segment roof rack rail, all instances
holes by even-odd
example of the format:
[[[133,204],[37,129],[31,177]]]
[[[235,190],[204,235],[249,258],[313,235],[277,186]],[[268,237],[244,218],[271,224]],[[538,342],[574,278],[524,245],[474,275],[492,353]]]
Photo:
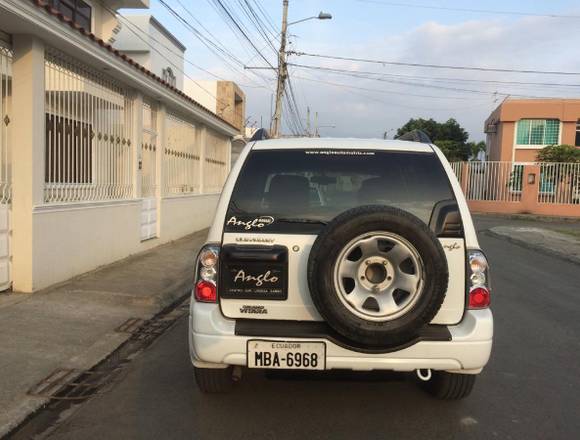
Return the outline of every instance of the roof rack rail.
[[[397,140],[401,140],[417,142],[431,144],[432,142],[428,135],[424,131],[417,129],[415,129],[410,131],[403,134],[396,138]]]
[[[270,139],[269,133],[268,133],[267,129],[263,128],[260,128],[254,133],[249,142],[265,140]]]

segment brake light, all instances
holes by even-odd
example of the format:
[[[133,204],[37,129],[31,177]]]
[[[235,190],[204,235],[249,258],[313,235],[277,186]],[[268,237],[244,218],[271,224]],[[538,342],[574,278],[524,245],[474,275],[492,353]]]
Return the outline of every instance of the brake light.
[[[211,282],[207,281],[200,281],[196,284],[195,291],[195,296],[197,301],[204,302],[212,302],[212,303],[217,301],[217,289],[215,284]]]
[[[469,287],[468,300],[468,307],[471,309],[479,309],[489,307],[490,303],[489,267],[485,256],[480,250],[470,250],[468,253],[468,273],[469,277],[468,282]]]
[[[490,293],[488,289],[483,287],[475,287],[470,290],[469,295],[469,308],[473,309],[477,309],[489,307],[490,303]]]
[[[196,266],[196,278],[194,290],[194,296],[196,301],[213,303],[217,302],[217,293],[219,258],[219,246],[215,245],[206,245],[201,250],[198,256]]]

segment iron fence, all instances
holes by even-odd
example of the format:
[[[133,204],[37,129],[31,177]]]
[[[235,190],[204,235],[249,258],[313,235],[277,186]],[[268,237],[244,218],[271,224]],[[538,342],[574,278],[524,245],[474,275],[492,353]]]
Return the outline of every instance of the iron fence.
[[[173,114],[167,114],[166,125],[166,138],[164,148],[164,193],[169,195],[174,194],[182,194],[199,193],[200,187],[200,180],[199,176],[200,168],[200,145],[196,135],[196,127],[192,124],[181,118]]]
[[[133,100],[131,94],[112,79],[54,49],[48,48],[45,57],[45,170],[44,199],[45,203],[73,202],[132,198],[133,194],[132,177],[132,146]]]
[[[12,54],[11,50],[0,43],[0,204],[5,204],[10,203],[12,194],[11,163],[10,139],[11,115],[12,77]]]
[[[451,164],[453,170],[460,181],[467,200],[480,201],[493,201],[516,202],[521,200],[522,194],[524,174],[524,166],[529,165],[537,167],[539,171],[538,192],[537,202],[545,204],[550,203],[580,205],[580,163],[539,163],[517,162],[474,162],[455,162]]]

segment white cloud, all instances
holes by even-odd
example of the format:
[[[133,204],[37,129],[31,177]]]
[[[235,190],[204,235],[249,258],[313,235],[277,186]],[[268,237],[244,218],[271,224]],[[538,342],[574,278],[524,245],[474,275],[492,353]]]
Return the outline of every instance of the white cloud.
[[[358,57],[396,60],[408,62],[549,70],[580,71],[580,61],[576,48],[580,46],[580,34],[577,20],[534,17],[514,21],[492,20],[474,20],[452,25],[429,22],[400,35],[388,35],[363,45],[350,46],[341,41],[334,46],[310,46],[309,51]],[[294,89],[301,89],[312,109],[318,111],[323,124],[335,123],[338,128],[321,130],[324,135],[378,137],[387,129],[399,127],[411,117],[432,117],[439,120],[455,118],[470,132],[472,139],[483,139],[483,121],[497,104],[491,95],[494,91],[531,96],[553,96],[578,97],[580,90],[512,85],[483,84],[467,82],[435,83],[439,86],[487,91],[488,95],[372,81],[314,71],[295,69]],[[340,62],[300,57],[292,60],[299,63],[366,71],[370,70],[397,74],[452,78],[565,83],[579,83],[579,77],[570,77],[425,69],[376,65],[346,61]],[[270,91],[246,88],[248,114],[259,121],[259,114],[264,115],[264,126],[268,125],[267,119],[270,113]],[[426,97],[410,96],[354,90],[300,80],[297,76],[301,76],[359,87],[430,96]],[[459,99],[432,98],[432,96],[463,98]],[[305,106],[304,100],[299,92],[299,101]]]

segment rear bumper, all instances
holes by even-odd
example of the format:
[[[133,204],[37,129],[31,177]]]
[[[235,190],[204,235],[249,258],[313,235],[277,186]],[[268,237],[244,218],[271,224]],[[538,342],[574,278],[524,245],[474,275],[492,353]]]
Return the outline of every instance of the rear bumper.
[[[411,371],[417,369],[427,369],[442,370],[466,373],[478,373],[486,364],[491,353],[493,330],[493,318],[490,309],[466,311],[462,321],[457,325],[448,327],[451,337],[451,341],[422,341],[398,351],[376,354],[363,353],[344,348],[324,338],[290,338],[262,336],[240,336],[235,334],[235,320],[228,319],[223,316],[218,305],[212,304],[198,303],[194,301],[191,308],[189,327],[189,342],[190,356],[193,364],[199,367],[218,367],[228,365],[246,366],[246,342],[251,339],[321,341],[326,342],[326,369],[344,369],[365,371],[380,370]]]

